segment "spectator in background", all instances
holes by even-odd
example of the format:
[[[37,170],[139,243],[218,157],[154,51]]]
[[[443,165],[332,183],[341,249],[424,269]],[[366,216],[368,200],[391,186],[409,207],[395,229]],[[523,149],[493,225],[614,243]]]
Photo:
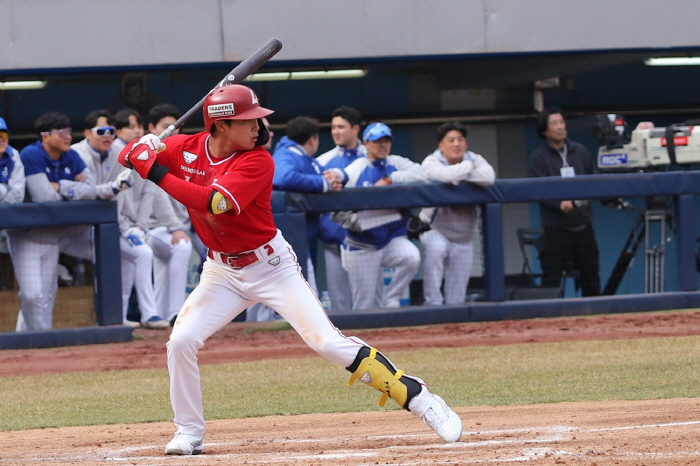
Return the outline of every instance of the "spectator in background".
[[[420,266],[420,251],[406,236],[407,215],[393,209],[381,209],[356,212],[336,212],[332,217],[348,230],[341,251],[342,263],[348,273],[352,293],[353,309],[361,309],[382,307],[393,308],[400,306],[400,299]],[[390,155],[393,138],[390,128],[383,123],[371,123],[363,132],[363,142],[367,151],[366,157],[358,158],[345,169],[348,179],[346,187],[367,187],[426,181],[425,173],[419,164],[399,155]],[[384,291],[383,270],[386,266],[396,268],[393,277]]]
[[[143,119],[140,114],[136,110],[129,108],[118,111],[114,116],[114,125],[116,128],[116,138],[113,144],[113,150],[118,153],[131,141],[140,139],[144,134],[144,124]]]
[[[26,184],[25,179],[24,167],[18,151],[9,145],[9,137],[10,131],[4,119],[0,117],[0,203],[5,204],[14,204],[24,202]]]
[[[542,225],[544,232],[543,239],[544,249],[539,253],[543,273],[542,286],[549,287],[560,287],[563,274],[569,264],[580,273],[580,285],[583,296],[596,296],[600,294],[599,264],[599,253],[592,224],[592,210],[589,200],[563,200],[540,202],[540,212]],[[543,144],[531,154],[528,166],[528,175],[532,177],[557,176],[567,178],[594,173],[594,160],[583,145],[568,139],[565,119],[560,109],[549,108],[542,111],[537,118],[536,127],[538,134],[543,140]]]
[[[91,111],[85,119],[84,139],[70,147],[77,152],[85,164],[90,170],[95,178],[97,198],[111,200],[122,190],[127,189],[133,185],[133,177],[130,171],[118,163],[119,151],[113,149],[116,133],[113,116],[106,109]]]
[[[422,263],[424,304],[433,305],[464,303],[472,264],[473,241],[477,231],[476,205],[423,208],[418,217],[432,229],[419,235],[424,252],[424,259]],[[424,159],[421,165],[430,181],[436,181],[455,185],[463,181],[486,187],[491,186],[495,180],[495,172],[491,165],[480,155],[467,150],[467,127],[459,122],[447,122],[437,129],[438,148]],[[444,289],[445,293],[444,298],[440,288],[444,277],[445,281]]]
[[[153,249],[155,300],[159,316],[172,326],[185,300],[190,258],[193,245],[190,235],[194,234],[187,209],[163,190],[155,186],[153,208],[150,217],[148,234],[145,242]],[[156,104],[148,113],[148,128],[150,133],[159,135],[180,118],[181,113],[173,104]],[[198,241],[202,248],[200,254],[206,254],[204,246]],[[178,134],[180,130],[174,130],[172,135]]]
[[[164,132],[168,127],[176,122],[182,115],[178,108],[171,104],[166,103],[156,105],[151,108],[148,114],[148,132],[158,136]],[[171,135],[179,134],[179,129],[175,129]]]
[[[331,213],[325,213],[320,216],[318,237],[323,246],[327,283],[332,309],[337,312],[352,309],[352,295],[346,270],[342,267],[340,248],[346,236],[346,230],[332,220]],[[332,112],[331,131],[335,147],[317,158],[318,163],[326,169],[344,169],[358,158],[365,156],[366,150],[359,138],[360,126],[362,121],[361,112],[351,107],[343,106]]]
[[[276,146],[273,156],[275,167],[273,179],[273,189],[285,191],[306,192],[318,192],[341,191],[343,171],[337,170],[324,171],[313,156],[319,147],[319,126],[316,120],[303,116],[298,116],[291,119],[285,127],[286,136],[282,137]],[[307,215],[307,224],[306,241],[309,252],[307,259],[307,279],[314,292],[318,296],[312,259],[318,227],[318,214]],[[268,320],[274,315],[269,308],[259,303],[250,307],[247,312],[246,320]]]
[[[114,143],[117,131],[112,115],[106,109],[91,111],[85,119],[84,139],[70,147],[77,152],[83,161],[95,176],[97,198],[107,200],[115,199],[120,192],[133,186],[135,181],[132,172],[118,163],[119,150],[115,150]],[[133,328],[137,328],[139,323],[128,321],[124,316],[123,323]],[[118,216],[121,204],[117,202],[118,210]]]
[[[342,190],[343,171],[339,169],[325,170],[313,156],[319,148],[319,126],[316,120],[303,116],[297,116],[288,122],[285,129],[286,135],[277,143],[273,156],[275,167],[273,182],[273,189],[285,191],[306,192],[326,192]],[[315,280],[312,275],[313,271],[313,265],[311,260],[314,255],[315,240],[318,230],[318,214],[307,215],[307,226],[306,241],[309,248],[309,283],[315,288]],[[314,290],[318,296],[318,291]]]
[[[145,328],[154,329],[165,329],[170,327],[169,322],[161,317],[155,304],[155,292],[153,280],[153,250],[145,241],[149,226],[149,220],[153,209],[156,187],[153,183],[135,175],[132,188],[121,193],[117,197],[120,238],[122,288],[122,301],[123,323],[137,329],[140,323],[127,320],[127,313],[132,287],[135,287],[141,318],[140,325]]]
[[[18,151],[9,145],[9,139],[10,131],[4,119],[0,117],[0,204],[15,204],[23,202],[25,195],[25,187],[26,185],[23,165]],[[7,230],[0,230],[0,252],[5,253],[9,253],[7,234]]]
[[[10,251],[19,288],[20,310],[16,327],[17,331],[34,331],[47,330],[52,327],[52,315],[58,282],[58,259],[61,252],[92,261],[93,255],[91,227],[78,225],[74,226],[18,229],[9,231]],[[76,151],[71,148],[72,131],[69,116],[59,112],[46,112],[36,120],[35,127],[40,139],[24,148],[20,154],[25,171],[27,196],[31,202],[60,201],[74,201],[97,198],[94,176]]]

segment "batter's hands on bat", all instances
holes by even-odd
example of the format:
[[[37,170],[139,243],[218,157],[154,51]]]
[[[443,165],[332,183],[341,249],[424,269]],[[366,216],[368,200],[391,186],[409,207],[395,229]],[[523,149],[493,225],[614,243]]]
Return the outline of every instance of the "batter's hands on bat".
[[[116,194],[121,191],[129,188],[133,186],[134,182],[133,175],[131,170],[123,170],[116,178],[111,184],[112,191]]]
[[[166,145],[153,133],[142,136],[139,140],[134,146],[134,149],[140,145],[147,145],[153,152],[158,153],[166,149]]]
[[[147,145],[137,145],[125,156],[128,158],[128,162],[138,173],[143,179],[148,179],[148,175],[151,169],[157,161],[157,157],[154,151]]]

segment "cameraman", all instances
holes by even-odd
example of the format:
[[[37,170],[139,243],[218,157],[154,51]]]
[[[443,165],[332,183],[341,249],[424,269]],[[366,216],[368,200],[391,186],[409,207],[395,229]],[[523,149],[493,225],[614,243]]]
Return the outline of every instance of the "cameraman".
[[[540,260],[543,272],[542,287],[561,287],[562,276],[568,264],[581,275],[577,284],[582,290],[582,296],[596,296],[600,294],[599,262],[599,254],[594,231],[591,224],[592,214],[590,202],[586,200],[563,200],[540,202],[541,223],[544,230]],[[539,135],[545,142],[530,155],[528,167],[528,177],[559,176],[566,178],[594,173],[593,159],[583,145],[567,138],[566,123],[560,108],[547,108],[537,116],[536,129]]]

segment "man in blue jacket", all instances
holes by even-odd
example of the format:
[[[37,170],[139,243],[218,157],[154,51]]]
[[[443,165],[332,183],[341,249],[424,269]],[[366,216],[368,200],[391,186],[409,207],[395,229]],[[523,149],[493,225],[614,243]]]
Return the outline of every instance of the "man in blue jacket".
[[[303,116],[297,116],[289,121],[285,128],[286,135],[282,137],[276,146],[273,156],[275,164],[275,170],[273,180],[273,189],[285,191],[306,192],[319,192],[340,191],[342,187],[343,170],[324,170],[313,156],[319,148],[319,125],[314,119]],[[311,258],[315,238],[318,231],[318,213],[307,217],[307,231],[306,240],[309,247],[309,257],[307,261],[308,281],[317,294],[313,264]],[[248,309],[246,320],[269,320],[271,311],[258,304]]]

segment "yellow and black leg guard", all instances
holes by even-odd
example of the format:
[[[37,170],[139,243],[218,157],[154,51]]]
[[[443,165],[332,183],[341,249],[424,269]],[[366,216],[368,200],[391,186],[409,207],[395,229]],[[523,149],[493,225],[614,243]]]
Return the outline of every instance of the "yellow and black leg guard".
[[[378,406],[384,406],[388,397],[399,403],[400,407],[408,410],[408,405],[412,398],[420,393],[422,387],[417,381],[404,375],[403,370],[397,370],[389,360],[375,349],[366,346],[360,349],[353,363],[345,369],[352,373],[348,383],[351,387],[357,379],[383,393]]]

